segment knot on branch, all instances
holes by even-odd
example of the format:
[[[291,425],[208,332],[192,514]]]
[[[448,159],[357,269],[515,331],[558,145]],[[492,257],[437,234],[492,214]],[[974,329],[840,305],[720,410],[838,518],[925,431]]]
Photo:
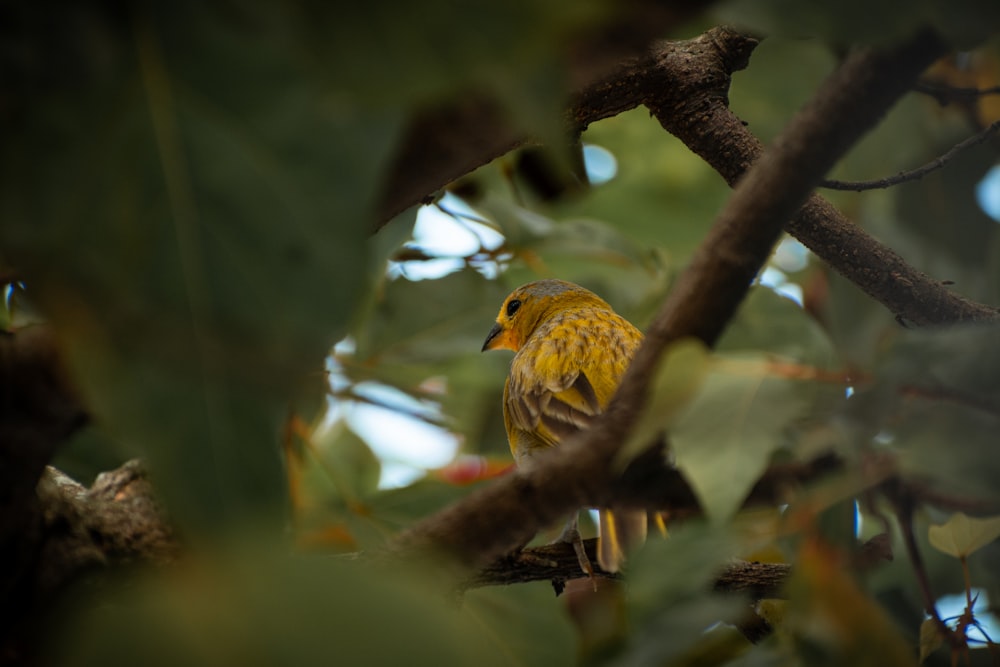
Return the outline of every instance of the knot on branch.
[[[712,41],[718,52],[724,70],[731,73],[745,69],[749,64],[750,56],[759,44],[760,40],[753,36],[741,33],[728,26],[720,26],[711,29],[704,34],[704,38]]]
[[[55,591],[82,571],[97,567],[141,562],[165,565],[177,557],[180,547],[141,464],[133,459],[114,471],[101,473],[90,489],[86,488],[51,466],[46,468],[38,485],[37,492],[42,514],[40,556],[35,577],[37,587],[43,595]]]
[[[650,60],[645,66],[650,85],[644,86],[643,102],[660,120],[665,115],[695,114],[717,104],[728,108],[728,95],[732,73],[745,68],[759,40],[723,26],[710,30],[695,39],[683,42],[663,42],[653,47],[649,54]]]

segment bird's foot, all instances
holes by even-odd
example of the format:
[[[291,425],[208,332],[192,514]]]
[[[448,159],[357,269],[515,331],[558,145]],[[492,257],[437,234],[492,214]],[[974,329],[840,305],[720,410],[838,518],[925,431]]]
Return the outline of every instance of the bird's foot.
[[[597,580],[595,574],[594,568],[586,552],[581,535],[575,525],[567,525],[558,539],[559,541],[571,544],[577,557],[580,567],[588,576],[591,580],[593,584],[595,592],[597,591]]]

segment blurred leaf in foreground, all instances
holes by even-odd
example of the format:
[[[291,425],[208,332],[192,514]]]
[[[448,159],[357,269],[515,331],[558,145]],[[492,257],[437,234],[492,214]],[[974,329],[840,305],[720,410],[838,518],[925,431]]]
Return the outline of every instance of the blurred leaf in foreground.
[[[681,655],[694,655],[714,644],[717,638],[707,636],[706,631],[718,623],[736,620],[746,607],[747,602],[736,595],[722,596],[711,593],[713,582],[737,548],[731,536],[718,526],[692,522],[672,531],[669,539],[648,541],[629,563],[629,616],[634,630],[622,653],[611,664],[622,667],[634,665],[673,664]],[[750,645],[745,641],[734,646],[725,642],[725,659],[734,657]]]
[[[783,627],[794,639],[797,651],[805,663],[810,665],[909,666],[913,664],[915,650],[904,641],[896,627],[879,606],[859,589],[849,572],[844,569],[840,553],[813,540],[807,540],[800,551],[793,576],[788,585],[790,603],[784,617]]]
[[[995,324],[974,324],[922,331],[897,332],[895,343],[883,356],[875,385],[860,396],[859,409],[864,408],[883,445],[891,443],[898,456],[904,474],[933,484],[940,489],[966,497],[972,494],[985,498],[998,498],[997,477],[1000,471],[995,451],[996,434],[1000,429],[1000,385],[996,380],[1000,372],[1000,353],[996,344],[998,328]]]
[[[337,95],[310,65],[308,51],[288,44],[295,13],[256,5],[227,12],[201,2],[169,7],[136,6],[120,16],[97,4],[79,5],[52,35],[47,21],[29,13],[28,27],[39,31],[36,47],[65,39],[43,62],[75,72],[71,84],[55,73],[33,91],[0,153],[0,203],[5,221],[0,240],[65,343],[69,360],[99,424],[147,459],[173,512],[192,533],[209,533],[266,517],[281,522],[286,491],[277,441],[289,396],[302,384],[323,373],[322,358],[331,344],[344,334],[361,292],[356,281],[366,276],[366,217],[372,205],[378,174],[400,125],[399,113],[374,110]]]
[[[556,600],[542,587],[523,587],[516,591],[501,589],[471,594],[465,604],[457,605],[435,586],[436,579],[408,569],[392,573],[330,558],[246,555],[219,562],[203,562],[168,573],[156,580],[136,580],[113,597],[115,602],[83,610],[80,623],[60,641],[51,643],[57,664],[98,665],[235,665],[272,664],[469,665],[497,666],[565,664],[572,652],[571,633]]]
[[[726,519],[735,512],[768,464],[772,453],[787,443],[790,430],[818,412],[828,411],[830,388],[818,381],[783,376],[781,367],[764,355],[719,358],[715,359],[698,393],[672,424],[670,439],[678,465],[693,486],[707,514],[715,519]]]

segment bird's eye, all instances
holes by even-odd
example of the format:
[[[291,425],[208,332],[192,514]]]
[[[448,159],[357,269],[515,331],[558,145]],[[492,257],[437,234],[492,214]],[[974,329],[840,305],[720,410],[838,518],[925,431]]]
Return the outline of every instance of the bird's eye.
[[[521,305],[521,300],[514,299],[507,304],[506,314],[508,318],[513,316],[517,311]]]

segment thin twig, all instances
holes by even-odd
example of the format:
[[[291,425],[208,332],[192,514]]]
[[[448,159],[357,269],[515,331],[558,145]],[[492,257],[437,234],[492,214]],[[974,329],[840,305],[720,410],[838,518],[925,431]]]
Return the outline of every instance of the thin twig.
[[[919,81],[914,85],[914,90],[934,97],[942,106],[954,100],[972,100],[980,97],[1000,94],[1000,85],[986,88],[960,87],[926,81]]]
[[[824,188],[841,191],[859,191],[887,188],[907,182],[918,180],[926,175],[943,167],[950,161],[965,150],[984,142],[993,134],[1000,130],[1000,121],[996,121],[978,133],[955,145],[945,153],[918,168],[898,173],[894,176],[876,180],[860,181],[823,180],[820,185]]]
[[[925,610],[934,620],[939,632],[954,649],[961,648],[962,642],[954,634],[941,617],[936,607],[935,600],[924,563],[915,536],[913,526],[913,502],[902,489],[897,488],[895,493],[891,494],[895,503],[898,523],[908,557],[917,579]]]
[[[963,496],[933,488],[925,482],[920,480],[900,480],[906,490],[915,500],[923,504],[932,506],[942,510],[953,512],[962,512],[974,516],[989,516],[1000,513],[1000,504],[996,500],[967,496]]]
[[[1000,418],[1000,401],[994,400],[989,397],[951,387],[937,386],[903,385],[898,389],[900,396],[907,398],[914,397],[944,403],[949,403],[984,413],[996,418]]]
[[[442,427],[443,420],[426,411],[411,408],[395,403],[380,400],[349,389],[345,391],[328,391],[328,395],[339,401],[352,401],[394,412],[436,427]]]

